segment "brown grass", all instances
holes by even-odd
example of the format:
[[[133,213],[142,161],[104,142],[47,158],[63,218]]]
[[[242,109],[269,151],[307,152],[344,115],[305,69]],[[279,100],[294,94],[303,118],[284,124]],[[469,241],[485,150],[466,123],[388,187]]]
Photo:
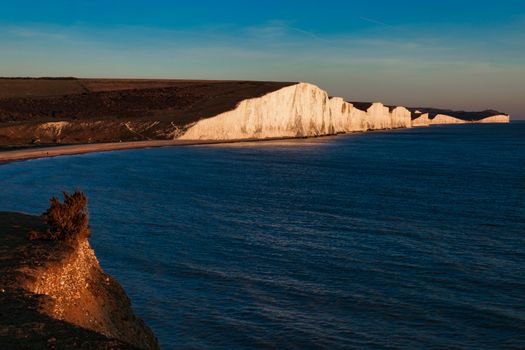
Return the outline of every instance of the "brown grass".
[[[81,191],[77,190],[72,194],[63,193],[64,199],[63,203],[56,197],[50,198],[50,208],[42,215],[49,228],[45,232],[31,231],[28,238],[31,240],[39,239],[64,241],[70,244],[75,244],[89,237],[90,233],[88,221],[87,198]]]
[[[8,98],[33,97],[43,97],[60,96],[68,94],[80,94],[86,92],[86,88],[77,79],[14,79],[0,78],[0,99]]]
[[[185,125],[235,108],[239,102],[248,98],[258,97],[292,84],[288,82],[211,81],[155,80],[29,80],[0,79],[0,123],[64,121],[91,120],[126,120],[163,121],[177,125]],[[58,93],[59,88],[63,88],[62,94]]]

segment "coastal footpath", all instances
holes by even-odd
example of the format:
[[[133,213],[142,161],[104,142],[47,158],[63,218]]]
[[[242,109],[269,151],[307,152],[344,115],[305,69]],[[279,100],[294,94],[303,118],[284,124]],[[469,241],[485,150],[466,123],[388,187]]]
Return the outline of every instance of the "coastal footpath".
[[[129,298],[118,282],[102,270],[86,236],[73,243],[58,239],[30,239],[37,232],[48,232],[49,228],[43,217],[9,212],[0,212],[0,347],[4,349],[160,349],[156,339],[145,323],[134,315]]]

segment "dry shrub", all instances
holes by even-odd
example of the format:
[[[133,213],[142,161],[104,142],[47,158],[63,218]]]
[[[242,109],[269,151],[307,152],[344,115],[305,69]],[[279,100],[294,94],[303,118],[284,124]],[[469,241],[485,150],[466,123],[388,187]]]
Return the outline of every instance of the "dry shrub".
[[[63,191],[64,200],[62,204],[57,197],[50,198],[50,208],[42,215],[49,228],[46,233],[41,233],[33,231],[29,233],[29,239],[36,239],[59,240],[74,244],[83,240],[89,237],[90,233],[88,222],[87,197],[81,191],[77,190],[71,195]]]
[[[28,235],[28,239],[31,240],[35,240],[42,239],[44,238],[42,232],[35,230],[31,230]]]

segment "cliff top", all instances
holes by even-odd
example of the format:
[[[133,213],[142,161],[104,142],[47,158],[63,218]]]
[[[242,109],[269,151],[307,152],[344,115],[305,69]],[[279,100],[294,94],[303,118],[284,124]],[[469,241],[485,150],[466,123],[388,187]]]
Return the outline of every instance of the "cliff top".
[[[23,77],[0,77],[0,124],[8,122],[40,122],[89,119],[106,120],[128,120],[133,119],[163,121],[168,121],[182,126],[232,109],[242,100],[261,96],[284,87],[296,84],[293,82],[205,80],[161,79],[90,79],[70,77],[43,77],[39,78]],[[417,118],[416,110],[429,114],[431,120],[438,114],[444,114],[467,120],[478,120],[495,115],[508,115],[495,110],[473,111],[460,111],[423,107],[408,108],[413,114],[413,119]],[[373,102],[349,102],[359,109],[365,111],[371,106]],[[385,105],[391,111],[397,106]]]
[[[0,124],[8,122],[37,122],[92,119],[99,120],[143,120],[168,121],[178,125],[183,125],[233,109],[242,100],[261,96],[284,87],[295,84],[291,82],[182,80],[124,79],[87,79],[65,78],[0,78]]]
[[[508,115],[508,114],[495,110],[473,111],[457,111],[449,109],[443,109],[423,107],[424,108],[416,107],[406,107],[412,114],[412,119],[416,119],[422,114],[429,113],[429,119],[433,119],[439,114],[449,115],[459,119],[470,121],[477,121],[489,117],[497,115]],[[372,106],[373,102],[349,102],[356,108],[361,110],[366,111]],[[385,107],[388,107],[390,112],[398,106],[389,105],[385,105]],[[422,112],[417,114],[416,111]]]
[[[374,103],[375,102],[348,102],[350,103],[356,108],[358,109],[366,112]],[[383,105],[388,108],[389,108],[390,113],[391,112],[398,106],[388,105]]]
[[[416,119],[418,117],[422,114],[429,113],[429,119],[433,119],[439,114],[447,115],[452,116],[459,119],[470,121],[477,121],[489,117],[497,115],[504,115],[508,116],[508,114],[495,110],[473,111],[456,111],[448,109],[428,108],[429,107],[422,108],[418,108],[412,107],[408,108],[412,114],[412,119]],[[419,114],[414,112],[417,111],[422,112]]]
[[[128,298],[118,283],[102,272],[95,258],[90,258],[84,250],[90,245],[86,242],[76,247],[61,241],[37,240],[27,240],[30,231],[43,231],[48,228],[41,217],[18,213],[0,212],[0,348],[33,349],[58,349],[62,348],[89,349],[118,349],[155,348],[155,345],[146,346],[126,333],[135,332],[145,338],[149,336],[149,330],[132,313]],[[92,328],[87,322],[88,318],[94,320],[96,325]],[[111,320],[110,324],[101,316],[110,316]],[[105,335],[102,333],[119,335],[118,337]],[[100,302],[106,303],[103,308]],[[110,315],[102,314],[111,311]]]

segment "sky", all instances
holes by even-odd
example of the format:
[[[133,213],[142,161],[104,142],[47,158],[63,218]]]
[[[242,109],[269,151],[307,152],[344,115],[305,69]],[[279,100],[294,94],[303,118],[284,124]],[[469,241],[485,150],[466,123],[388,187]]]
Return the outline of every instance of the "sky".
[[[47,76],[163,78],[303,81],[317,84],[334,96],[341,96],[351,101],[379,101],[389,104],[469,110],[496,109],[509,113],[515,119],[525,119],[525,0],[464,0],[416,1],[410,0],[282,1],[227,1],[195,0],[191,1],[83,0],[12,1],[0,0],[0,76]]]

